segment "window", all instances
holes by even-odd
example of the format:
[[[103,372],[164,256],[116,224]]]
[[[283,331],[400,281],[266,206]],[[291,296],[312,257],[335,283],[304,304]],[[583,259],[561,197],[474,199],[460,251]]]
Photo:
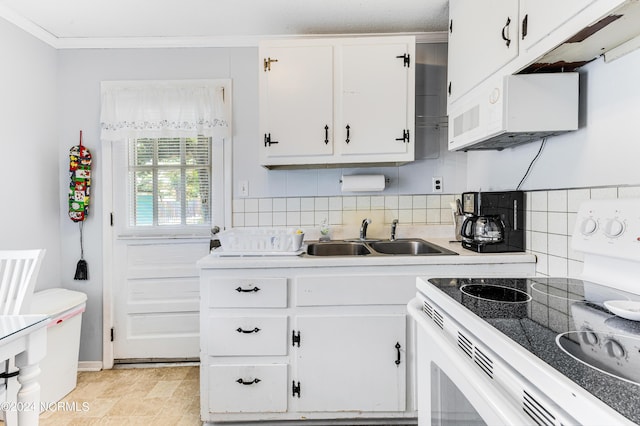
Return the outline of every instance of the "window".
[[[211,178],[212,174],[211,157],[211,138],[201,136],[196,138],[145,138],[129,140],[128,167],[128,215],[129,227],[172,227],[211,226]]]

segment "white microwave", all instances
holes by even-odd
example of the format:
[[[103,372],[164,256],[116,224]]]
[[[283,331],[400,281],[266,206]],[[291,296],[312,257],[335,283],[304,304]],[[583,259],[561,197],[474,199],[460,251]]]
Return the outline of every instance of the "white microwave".
[[[481,84],[449,106],[449,121],[448,132],[449,150],[471,150],[490,149],[497,150],[578,129],[579,87],[578,73],[574,72],[561,73],[521,74],[492,78]]]

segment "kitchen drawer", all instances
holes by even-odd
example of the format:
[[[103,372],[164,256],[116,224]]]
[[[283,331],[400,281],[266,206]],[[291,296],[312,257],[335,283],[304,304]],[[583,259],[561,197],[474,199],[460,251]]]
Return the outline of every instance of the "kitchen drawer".
[[[271,364],[267,365],[209,365],[209,411],[213,413],[258,412],[283,412],[287,410],[288,385],[286,364]]]
[[[208,354],[212,356],[250,355],[287,355],[287,316],[267,317],[241,316],[213,316],[209,318],[208,337]]]
[[[287,278],[274,278],[209,278],[210,292],[209,307],[220,308],[232,307],[245,308],[255,307],[260,308],[282,308],[287,306]]]
[[[297,278],[295,284],[295,305],[300,306],[351,305],[406,305],[415,295],[416,275],[339,275],[337,276],[302,276]]]

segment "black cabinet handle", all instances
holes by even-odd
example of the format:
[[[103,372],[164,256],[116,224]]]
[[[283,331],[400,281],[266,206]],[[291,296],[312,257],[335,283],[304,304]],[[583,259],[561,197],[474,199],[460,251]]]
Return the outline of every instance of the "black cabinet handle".
[[[260,288],[256,286],[256,287],[245,289],[239,286],[235,290],[238,292],[245,292],[243,293],[252,292],[256,292],[260,291]]]
[[[265,147],[269,147],[273,144],[277,144],[280,142],[276,141],[273,141],[272,142],[270,133],[268,133],[264,135],[264,143]]]
[[[453,22],[451,18],[449,28],[450,33],[452,33],[453,26]]]
[[[397,358],[395,362],[396,365],[400,365],[401,361],[401,354],[400,350],[401,346],[398,341],[395,346],[395,347],[397,351]]]
[[[526,14],[522,21],[522,40],[524,40],[527,35],[528,31],[528,14]]]
[[[328,131],[329,129],[328,125],[325,125],[324,129],[325,131],[325,138],[324,143],[327,144],[329,143],[328,136]]]
[[[251,381],[245,381],[241,378],[240,378],[235,381],[238,383],[244,385],[251,385],[259,383],[261,380],[257,378]]]
[[[505,42],[506,46],[509,47],[511,42],[511,40],[509,37],[509,27],[511,22],[510,17],[508,17],[505,25],[502,30],[502,38]]]
[[[242,333],[248,334],[255,333],[259,332],[261,330],[257,327],[253,328],[255,329],[247,330],[243,329],[240,327],[236,329],[237,332]]]
[[[347,125],[346,128],[347,133],[346,134],[346,138],[345,142],[348,144],[350,141],[350,125]]]

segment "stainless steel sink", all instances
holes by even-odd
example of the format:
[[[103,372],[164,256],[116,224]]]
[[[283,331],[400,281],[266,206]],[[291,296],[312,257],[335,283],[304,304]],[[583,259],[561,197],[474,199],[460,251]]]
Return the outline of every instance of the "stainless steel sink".
[[[311,256],[356,256],[369,255],[374,256],[397,255],[419,256],[428,255],[457,255],[457,253],[424,240],[420,239],[398,239],[400,240],[368,241],[341,241],[319,242],[309,242],[307,246],[307,254]]]
[[[368,243],[374,251],[382,254],[397,255],[455,255],[457,253],[434,244],[420,239],[398,239],[400,240],[386,241],[381,241]]]
[[[307,254],[313,256],[358,256],[371,254],[371,250],[363,243],[357,242],[335,241],[329,242],[320,242],[307,244]]]

